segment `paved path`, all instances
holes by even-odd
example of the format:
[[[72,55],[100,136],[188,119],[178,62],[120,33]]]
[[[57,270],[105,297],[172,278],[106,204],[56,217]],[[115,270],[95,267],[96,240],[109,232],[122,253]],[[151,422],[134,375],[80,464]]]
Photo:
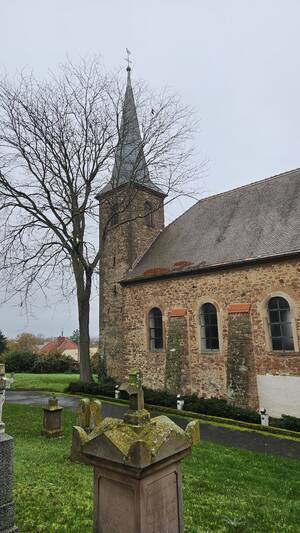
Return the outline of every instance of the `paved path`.
[[[291,441],[286,439],[281,439],[267,436],[254,432],[231,430],[227,428],[211,425],[201,421],[201,439],[219,444],[257,452],[271,454],[287,458],[300,459],[300,442]],[[47,404],[49,394],[37,391],[33,392],[27,391],[6,391],[6,398],[8,403],[42,406]],[[103,412],[104,416],[108,416],[121,418],[128,407],[109,403],[103,403]],[[60,405],[75,411],[79,398],[75,396],[62,396],[58,395]],[[178,425],[184,428],[187,423],[187,419],[177,416],[170,416]]]

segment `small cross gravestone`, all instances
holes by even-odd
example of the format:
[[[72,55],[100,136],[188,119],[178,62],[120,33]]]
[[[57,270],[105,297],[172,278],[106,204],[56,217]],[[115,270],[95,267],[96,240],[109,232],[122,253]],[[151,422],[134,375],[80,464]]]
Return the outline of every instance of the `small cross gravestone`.
[[[5,392],[14,380],[14,378],[7,378],[5,375],[5,365],[0,363],[0,533],[14,533],[18,531],[14,524],[14,507],[12,494],[13,484],[13,438],[5,433],[5,425],[2,419],[4,400],[5,402]]]

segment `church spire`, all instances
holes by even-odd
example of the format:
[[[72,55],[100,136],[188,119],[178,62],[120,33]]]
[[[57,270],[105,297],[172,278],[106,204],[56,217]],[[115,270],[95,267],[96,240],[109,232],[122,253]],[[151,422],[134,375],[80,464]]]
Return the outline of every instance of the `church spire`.
[[[133,184],[141,185],[162,194],[164,194],[150,179],[143,148],[143,143],[140,131],[134,96],[131,83],[131,70],[129,56],[128,54],[128,64],[126,69],[127,73],[127,82],[123,105],[121,123],[119,133],[119,139],[115,155],[115,161],[111,179],[107,186],[101,191],[100,195],[120,186],[127,184]]]

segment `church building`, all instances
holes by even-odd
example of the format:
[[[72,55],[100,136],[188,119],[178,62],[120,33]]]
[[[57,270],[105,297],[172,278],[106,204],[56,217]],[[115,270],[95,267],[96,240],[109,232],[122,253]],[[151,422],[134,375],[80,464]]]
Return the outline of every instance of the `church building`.
[[[100,264],[100,334],[102,355],[106,362],[108,374],[121,381],[127,377],[131,367],[138,367],[143,371],[145,386],[155,389],[165,389],[175,393],[196,394],[200,397],[225,398],[240,405],[266,409],[273,416],[288,414],[300,417],[300,170],[294,170],[202,199],[165,228],[164,221],[164,192],[151,180],[145,159],[128,66],[128,78],[123,107],[120,141],[115,157],[115,164],[111,180],[98,196],[100,207],[100,235],[102,252]]]

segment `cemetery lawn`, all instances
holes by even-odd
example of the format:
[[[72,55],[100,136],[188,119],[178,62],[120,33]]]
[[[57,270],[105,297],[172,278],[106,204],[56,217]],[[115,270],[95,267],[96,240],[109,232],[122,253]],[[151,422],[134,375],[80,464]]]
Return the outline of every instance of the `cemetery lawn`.
[[[22,373],[16,373],[16,379],[11,388],[13,390],[35,390],[57,392],[63,392],[70,382],[79,380],[79,374],[44,374]]]
[[[183,473],[185,533],[289,533],[300,532],[300,462],[221,446],[206,442],[194,447],[193,456],[183,460]],[[69,462],[68,458],[74,414],[65,410],[63,414],[65,435],[62,439],[46,440],[40,436],[42,416],[42,408],[7,404],[3,407],[7,433],[13,435],[15,440],[14,493],[16,509],[16,521],[20,533],[88,533],[92,532],[92,471],[90,467]]]

